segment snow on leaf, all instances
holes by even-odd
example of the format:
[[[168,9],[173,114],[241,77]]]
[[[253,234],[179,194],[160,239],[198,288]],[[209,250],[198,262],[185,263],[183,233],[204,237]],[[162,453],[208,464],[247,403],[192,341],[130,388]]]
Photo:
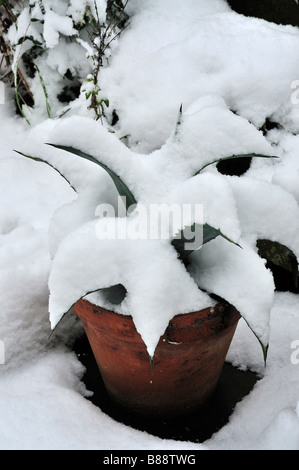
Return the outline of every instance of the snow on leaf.
[[[214,293],[231,303],[237,308],[261,343],[266,354],[269,331],[269,310],[273,299],[274,287],[272,275],[265,267],[265,263],[248,244],[243,235],[246,208],[237,204],[238,194],[234,180],[220,174],[207,171],[194,176],[194,169],[216,160],[218,147],[217,135],[223,136],[223,124],[231,136],[223,142],[222,155],[236,154],[229,149],[246,150],[254,140],[254,153],[260,155],[272,154],[272,150],[261,134],[244,120],[229,111],[223,101],[210,98],[199,102],[180,117],[180,125],[176,126],[178,139],[171,138],[159,149],[148,155],[139,154],[128,149],[112,134],[89,118],[72,117],[58,123],[52,131],[53,146],[70,151],[112,170],[112,178],[118,175],[137,196],[138,204],[134,212],[121,219],[104,217],[83,226],[64,238],[56,253],[50,278],[50,309],[52,326],[80,298],[89,292],[122,283],[128,293],[119,307],[121,313],[131,314],[136,327],[143,339],[151,356],[154,352],[157,343],[172,316],[206,307],[213,302],[204,291]],[[134,228],[144,230],[141,207],[148,209],[155,202],[168,205],[201,204],[203,208],[202,226],[206,228],[205,244],[190,256],[197,271],[190,276],[171,243],[171,231],[166,239],[151,239],[147,237],[135,237]],[[201,125],[214,125],[215,116],[222,119],[213,130],[213,148],[197,136]],[[267,212],[272,210],[270,197],[266,202],[259,200],[260,205],[259,218],[266,218]],[[129,237],[126,229],[131,222],[133,227]],[[182,223],[175,228],[181,230],[186,224]],[[200,222],[193,219],[189,224]],[[206,137],[210,142],[211,132]]]
[[[131,240],[122,236],[127,228],[128,218],[109,218],[90,222],[73,232],[63,240],[56,254],[49,280],[50,295],[49,306],[51,324],[53,328],[74,303],[89,292],[119,284],[123,284],[128,293],[123,302],[122,312],[132,315],[137,330],[141,335],[146,345],[150,356],[154,354],[156,345],[171,319],[175,314],[192,311],[210,306],[211,300],[208,295],[198,289],[195,283],[178,259],[175,251],[166,240]],[[112,239],[111,232],[120,235],[120,239]],[[105,230],[111,235],[106,240],[103,235]]]
[[[205,244],[219,236],[223,237],[225,239],[231,243],[235,243],[223,234],[220,230],[213,227],[207,224],[201,225],[195,223],[190,226],[185,227],[181,230],[178,233],[173,239],[171,243],[179,254],[180,260],[185,261],[191,253],[199,248],[196,244],[195,236],[197,230],[202,230],[202,240],[200,246]],[[188,245],[192,242],[194,247],[188,249]],[[188,238],[184,235],[187,230],[189,236]],[[190,239],[190,233],[195,235],[194,237]]]
[[[74,154],[80,157],[88,160],[98,165],[106,171],[111,177],[118,191],[120,196],[125,198],[126,207],[128,210],[130,206],[136,204],[136,200],[134,196],[126,184],[113,170],[98,159],[86,153],[72,147],[65,146],[52,144],[49,145]]]
[[[260,155],[253,153],[248,153],[250,154],[245,154],[226,156],[228,157],[222,157],[204,165],[201,169],[197,171],[194,175],[195,176],[205,169],[207,167],[213,164],[222,162],[223,161],[236,159],[245,158],[250,158],[248,159],[255,158],[278,158],[277,156],[261,155]]]
[[[221,297],[236,307],[240,313],[259,340],[263,347],[264,353],[267,349],[269,339],[270,311],[274,296],[274,283],[272,275],[270,271],[266,269],[265,263],[245,241],[240,240],[243,250],[219,237],[218,238],[203,246],[201,250],[192,254],[191,257],[192,264],[191,273],[201,289],[204,289]]]
[[[31,156],[19,151],[15,150],[15,152],[29,159],[33,160],[37,162],[45,163],[46,164],[52,168],[57,172],[58,172],[63,179],[69,184],[72,189],[76,192],[76,190],[72,185],[70,181],[63,175],[61,171],[60,171],[46,160],[38,157]]]
[[[249,177],[244,176],[240,178],[227,177],[234,194],[243,237],[246,237],[255,244],[258,239],[268,239],[279,243],[286,246],[299,259],[299,207],[294,197],[284,189],[274,184]]]

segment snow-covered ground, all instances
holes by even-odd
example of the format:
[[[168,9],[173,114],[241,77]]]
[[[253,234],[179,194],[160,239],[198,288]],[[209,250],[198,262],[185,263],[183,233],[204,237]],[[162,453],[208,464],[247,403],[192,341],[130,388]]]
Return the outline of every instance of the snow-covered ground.
[[[79,113],[84,103],[79,100],[62,120],[48,119],[38,109],[31,129],[22,118],[16,116],[11,92],[7,90],[5,103],[0,105],[0,325],[1,352],[5,352],[0,365],[0,449],[155,449],[159,450],[246,449],[299,449],[299,300],[297,294],[276,292],[270,318],[270,342],[267,365],[265,370],[260,346],[244,321],[240,321],[227,360],[237,367],[258,372],[262,377],[251,392],[236,407],[228,423],[207,441],[199,444],[161,439],[117,423],[87,400],[88,392],[82,383],[83,367],[69,346],[81,329],[70,319],[49,342],[51,331],[48,312],[48,278],[52,263],[48,241],[48,229],[56,209],[75,200],[75,192],[48,166],[25,159],[12,150],[42,149],[42,142],[48,142],[55,126]],[[149,153],[160,148],[171,135],[180,105],[187,109],[200,98],[208,104],[222,98],[229,108],[259,129],[268,117],[282,126],[268,132],[267,139],[281,158],[277,161],[255,160],[247,174],[267,182],[271,181],[287,191],[299,203],[298,179],[299,175],[299,106],[294,81],[299,79],[299,32],[297,28],[270,24],[262,20],[243,17],[231,11],[224,0],[160,0],[130,0],[128,7],[132,17],[131,25],[117,41],[109,66],[101,71],[101,86],[110,101],[110,109],[117,109],[119,116],[117,136],[129,135],[127,144],[136,152]],[[207,138],[207,149],[202,142],[200,150],[219,152],[228,141],[227,133],[217,142],[213,133],[212,118],[200,133]],[[72,170],[76,176],[83,176],[89,162],[74,163]],[[281,216],[285,216],[291,208],[282,205]],[[215,117],[215,129],[221,129],[221,123]],[[110,184],[104,175],[100,176],[103,184]]]

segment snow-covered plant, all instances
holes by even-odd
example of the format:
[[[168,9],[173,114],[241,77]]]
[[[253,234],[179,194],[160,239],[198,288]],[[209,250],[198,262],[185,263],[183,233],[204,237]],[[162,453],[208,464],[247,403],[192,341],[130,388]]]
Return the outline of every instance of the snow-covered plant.
[[[213,306],[219,297],[235,306],[258,339],[266,356],[269,338],[269,317],[275,289],[273,277],[264,260],[257,254],[256,242],[260,239],[272,240],[285,245],[299,258],[299,210],[295,199],[283,189],[270,183],[246,176],[233,177],[220,174],[214,164],[220,160],[244,157],[257,157],[268,158],[271,165],[273,149],[260,132],[246,120],[232,113],[221,98],[210,96],[197,102],[180,115],[172,135],[161,148],[148,155],[134,153],[105,128],[92,119],[75,116],[59,121],[52,134],[50,147],[37,148],[21,153],[28,157],[49,164],[63,175],[77,193],[77,200],[57,211],[52,223],[52,247],[53,263],[49,281],[50,295],[49,306],[51,325],[53,329],[78,300],[85,297],[100,305],[112,308],[119,313],[132,315],[137,330],[141,335],[151,358],[161,335],[174,315]],[[202,204],[203,214],[192,214],[174,227],[167,218],[154,221],[166,236],[154,238],[148,236],[147,216],[153,205],[162,206],[168,214],[172,205],[184,205]],[[124,212],[110,213],[105,194],[107,173],[111,177],[116,189],[115,194],[126,198]],[[105,299],[106,288],[123,286],[125,294],[117,306]],[[203,236],[201,245],[190,250],[186,245],[186,233],[194,232],[200,226]],[[82,164],[86,173],[70,169],[74,162]]]
[[[0,23],[1,51],[9,70],[5,71],[6,80],[10,80],[14,86],[16,102],[19,110],[29,124],[33,119],[35,114],[43,118],[61,116],[70,110],[70,104],[82,94],[86,101],[86,107],[96,119],[102,116],[108,103],[107,97],[101,95],[99,83],[99,71],[109,57],[111,43],[125,27],[127,16],[124,11],[126,5],[120,0],[25,0],[21,2],[10,0],[3,0],[0,4]]]

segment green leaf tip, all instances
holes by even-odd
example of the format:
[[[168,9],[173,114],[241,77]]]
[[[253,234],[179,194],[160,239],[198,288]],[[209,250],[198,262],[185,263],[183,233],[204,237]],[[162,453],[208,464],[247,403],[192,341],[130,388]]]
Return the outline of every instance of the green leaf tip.
[[[38,157],[34,157],[30,155],[28,155],[22,152],[17,150],[12,150],[15,152],[26,158],[33,160],[37,162],[44,163],[46,164],[57,172],[69,185],[75,192],[77,192],[75,188],[74,188],[69,180],[55,167],[46,160]]]
[[[174,139],[177,140],[178,132],[179,132],[179,128],[182,123],[183,110],[183,106],[181,103],[179,110],[178,116],[176,122],[174,134]]]
[[[185,261],[191,253],[195,251],[203,245],[214,239],[219,236],[223,237],[223,238],[241,248],[241,246],[236,242],[232,240],[224,234],[222,233],[220,229],[217,229],[207,224],[202,225],[194,222],[191,226],[186,226],[178,232],[174,238],[172,239],[171,243],[178,253],[181,260]],[[195,247],[196,236],[195,234],[196,230],[202,231],[202,238],[200,237],[201,244]],[[188,244],[192,243],[194,246],[188,249]],[[194,233],[193,237],[189,236]],[[188,237],[185,235],[188,234]]]

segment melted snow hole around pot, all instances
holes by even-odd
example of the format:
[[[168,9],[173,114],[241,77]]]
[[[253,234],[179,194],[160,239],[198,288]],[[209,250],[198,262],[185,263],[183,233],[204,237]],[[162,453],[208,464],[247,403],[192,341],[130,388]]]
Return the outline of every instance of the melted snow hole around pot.
[[[80,360],[87,369],[83,379],[87,389],[94,393],[88,399],[105,413],[115,420],[138,430],[144,431],[161,438],[200,443],[210,438],[213,434],[221,429],[228,421],[233,412],[235,407],[244,397],[250,393],[258,379],[257,375],[250,371],[241,371],[225,361],[218,385],[212,397],[190,416],[186,416],[175,419],[148,419],[134,415],[117,406],[112,400],[105,389],[102,378],[85,333],[75,342],[74,349]],[[276,290],[294,292],[292,274],[274,265],[270,265],[275,282]],[[121,302],[126,294],[125,288],[120,285],[103,291],[107,301],[116,304]]]
[[[227,423],[237,403],[250,392],[258,379],[257,375],[252,372],[239,370],[225,362],[217,388],[212,397],[195,412],[191,415],[177,418],[165,419],[152,419],[136,416],[123,409],[118,407],[108,394],[105,388],[97,365],[85,334],[75,342],[74,349],[79,359],[87,369],[83,379],[87,389],[94,393],[88,399],[105,413],[115,420],[138,430],[144,431],[164,439],[170,439],[200,443],[208,439]]]

